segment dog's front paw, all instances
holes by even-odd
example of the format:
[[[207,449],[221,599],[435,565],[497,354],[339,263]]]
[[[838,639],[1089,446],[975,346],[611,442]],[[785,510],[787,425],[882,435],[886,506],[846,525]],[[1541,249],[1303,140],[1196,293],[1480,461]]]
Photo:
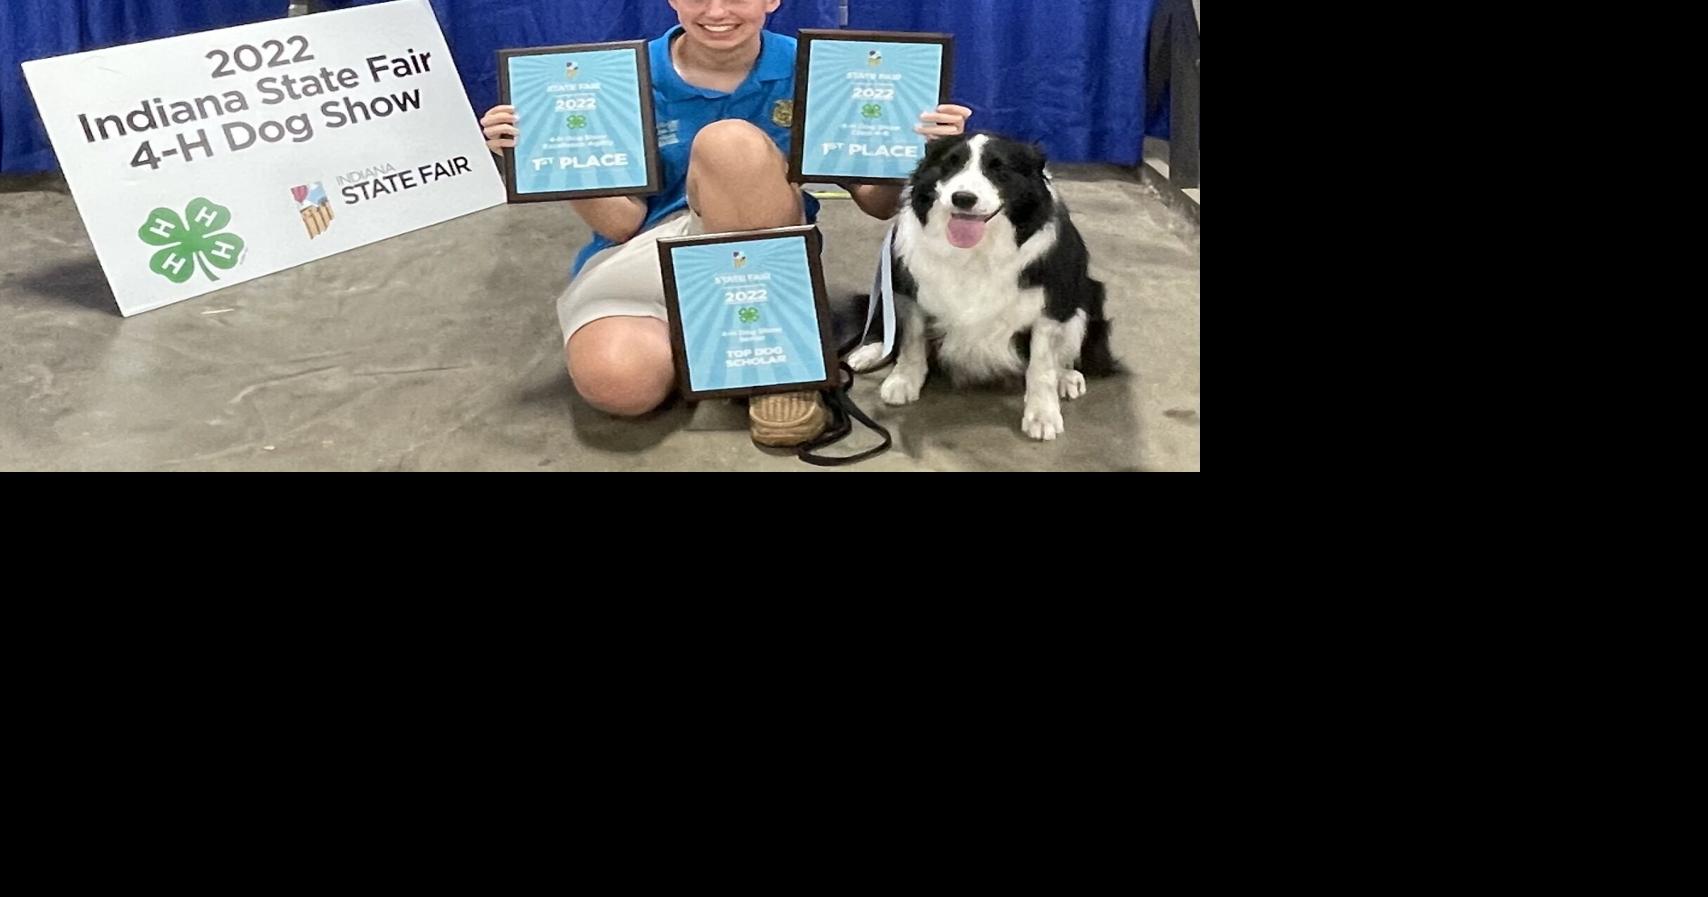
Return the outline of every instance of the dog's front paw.
[[[1072,400],[1080,397],[1087,392],[1085,378],[1078,370],[1063,370],[1058,378],[1058,389],[1060,397]]]
[[[868,372],[880,366],[885,359],[882,342],[873,342],[861,346],[847,356],[846,362],[854,372],[861,373]]]
[[[1059,404],[1053,400],[1046,403],[1041,401],[1036,403],[1028,401],[1023,412],[1022,428],[1028,436],[1036,440],[1048,441],[1053,440],[1065,430]]]
[[[914,403],[919,398],[924,378],[915,374],[899,366],[884,380],[880,387],[880,396],[883,402],[890,405],[902,405]]]

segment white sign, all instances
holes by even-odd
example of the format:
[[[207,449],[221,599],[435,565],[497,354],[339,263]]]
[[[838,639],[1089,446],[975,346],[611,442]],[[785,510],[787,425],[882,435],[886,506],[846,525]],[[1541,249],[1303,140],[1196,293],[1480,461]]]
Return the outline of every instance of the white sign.
[[[504,203],[506,190],[483,138],[428,0],[399,1],[230,28],[23,63],[24,72],[102,267],[126,317]]]

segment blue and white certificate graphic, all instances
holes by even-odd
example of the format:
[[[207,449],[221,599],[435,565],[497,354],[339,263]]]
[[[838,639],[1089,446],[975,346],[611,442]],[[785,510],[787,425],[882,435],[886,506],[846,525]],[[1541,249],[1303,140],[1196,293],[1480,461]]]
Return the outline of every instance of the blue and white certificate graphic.
[[[615,189],[644,186],[648,181],[637,53],[628,49],[518,55],[507,59],[512,105],[516,107],[520,138],[516,147],[516,192],[521,195],[570,191]]]
[[[691,389],[696,392],[822,382],[827,378],[820,322],[805,239],[794,237],[670,247],[684,348]]]

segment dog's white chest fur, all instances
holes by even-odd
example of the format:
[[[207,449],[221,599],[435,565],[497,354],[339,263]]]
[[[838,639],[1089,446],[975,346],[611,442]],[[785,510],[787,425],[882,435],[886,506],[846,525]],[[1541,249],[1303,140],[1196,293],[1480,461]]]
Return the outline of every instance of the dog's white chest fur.
[[[933,336],[941,337],[937,360],[956,378],[977,382],[1020,373],[1024,365],[1014,348],[1013,337],[1018,332],[1027,332],[1044,311],[1045,295],[1042,287],[1020,288],[1020,278],[1025,269],[1055,245],[1057,229],[1053,220],[1017,248],[1013,224],[1000,213],[990,221],[983,239],[971,249],[955,248],[946,237],[948,213],[934,208],[923,226],[912,213],[904,211],[898,221],[894,247],[917,284],[916,302],[927,315]]]

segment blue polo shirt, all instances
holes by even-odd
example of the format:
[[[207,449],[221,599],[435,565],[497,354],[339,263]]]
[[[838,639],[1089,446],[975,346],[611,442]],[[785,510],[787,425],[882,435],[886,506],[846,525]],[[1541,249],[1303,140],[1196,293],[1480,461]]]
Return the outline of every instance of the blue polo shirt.
[[[761,52],[747,78],[732,94],[688,85],[675,70],[670,53],[671,42],[683,32],[680,25],[648,43],[655,119],[663,186],[659,192],[645,197],[647,214],[640,231],[650,229],[663,219],[687,207],[686,186],[690,149],[700,129],[715,121],[733,118],[748,121],[766,132],[786,158],[791,150],[791,122],[797,40],[793,38],[763,30]],[[577,254],[571,274],[572,278],[594,253],[616,244],[596,231],[593,240]],[[807,222],[815,223],[819,202],[809,195],[803,194]]]

